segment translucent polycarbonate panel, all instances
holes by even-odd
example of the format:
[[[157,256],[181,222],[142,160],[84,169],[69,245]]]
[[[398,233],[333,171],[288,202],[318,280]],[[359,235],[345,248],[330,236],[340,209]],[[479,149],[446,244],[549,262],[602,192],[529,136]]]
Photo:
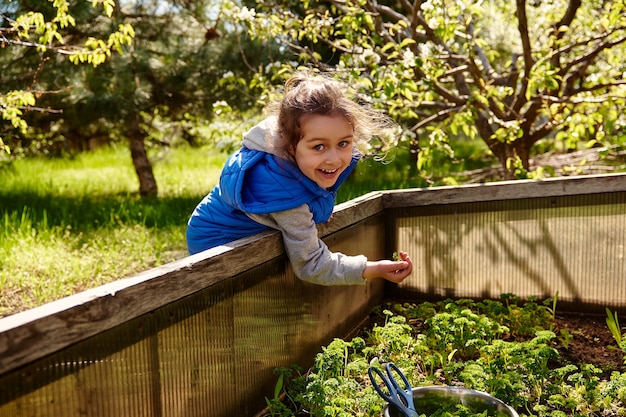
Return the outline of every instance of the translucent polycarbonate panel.
[[[152,364],[157,353],[154,335],[149,323],[135,320],[108,332],[102,337],[91,339],[2,377],[0,381],[0,416],[76,416],[80,415],[97,416],[131,415],[142,416],[159,415],[158,392],[158,374],[154,372]]]
[[[570,196],[487,203],[458,204],[394,210],[397,244],[411,253],[415,262],[415,273],[399,288],[426,294],[456,297],[497,297],[504,293],[511,293],[523,297],[531,296],[552,297],[558,293],[558,300],[588,306],[626,306],[626,198],[624,192],[581,196]]]
[[[235,392],[235,382],[232,370],[235,359],[233,351],[234,338],[232,328],[233,298],[238,296],[233,280],[229,280],[165,308],[158,312],[157,320],[167,324],[157,333],[158,347],[158,357],[153,366],[159,378],[158,398],[163,416],[202,416],[211,415],[212,410],[234,408],[232,395],[224,395],[225,389]],[[261,274],[268,273],[267,269],[261,269],[240,278],[254,281]]]
[[[315,354],[335,337],[341,337],[352,331],[383,296],[383,282],[377,281],[361,286],[324,287],[303,282],[294,276],[284,257],[280,257],[114,328],[6,375],[0,376],[0,417],[190,417],[253,416],[265,406],[265,397],[273,397],[277,378],[273,369],[295,365],[305,368],[312,364]],[[384,254],[384,220],[380,216],[330,236],[326,241],[332,249],[349,254],[363,253],[373,258]]]

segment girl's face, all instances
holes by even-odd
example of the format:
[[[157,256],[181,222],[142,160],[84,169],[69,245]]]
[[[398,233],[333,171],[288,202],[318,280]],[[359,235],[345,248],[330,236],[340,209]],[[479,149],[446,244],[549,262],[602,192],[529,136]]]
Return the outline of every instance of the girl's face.
[[[334,185],[340,175],[350,164],[353,152],[353,127],[344,115],[330,115],[308,114],[300,117],[300,124],[302,136],[295,149],[294,156],[297,165],[303,174],[323,188],[328,188]]]

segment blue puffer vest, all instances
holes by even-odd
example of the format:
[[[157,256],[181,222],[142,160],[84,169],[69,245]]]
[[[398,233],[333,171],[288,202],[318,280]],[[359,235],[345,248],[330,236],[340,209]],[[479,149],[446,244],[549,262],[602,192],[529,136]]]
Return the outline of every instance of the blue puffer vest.
[[[244,213],[264,214],[292,209],[308,203],[316,224],[328,221],[333,211],[338,188],[354,170],[361,155],[354,155],[349,166],[340,176],[335,184],[328,190],[321,187],[303,174],[296,165],[269,153],[243,147],[229,158],[221,174],[219,183],[196,207],[189,220],[186,235],[189,253],[192,254],[267,230],[269,228],[252,220]]]

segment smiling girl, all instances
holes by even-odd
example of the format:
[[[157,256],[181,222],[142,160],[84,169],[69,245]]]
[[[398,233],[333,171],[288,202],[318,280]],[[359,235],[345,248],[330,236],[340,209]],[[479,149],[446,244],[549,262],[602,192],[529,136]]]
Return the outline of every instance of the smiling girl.
[[[399,252],[400,261],[383,260],[370,262],[364,255],[348,256],[338,252],[332,252],[318,236],[316,225],[329,221],[333,211],[337,190],[355,168],[361,156],[358,148],[394,125],[384,114],[358,104],[346,97],[344,85],[327,77],[301,72],[286,81],[283,99],[273,107],[272,114],[245,134],[241,148],[228,159],[222,172],[219,183],[198,205],[189,219],[187,230],[188,249],[191,255],[271,228],[281,231],[286,252],[295,273],[300,279],[322,285],[363,285],[367,279],[379,277],[394,282],[401,282],[412,272],[412,261],[405,252]]]

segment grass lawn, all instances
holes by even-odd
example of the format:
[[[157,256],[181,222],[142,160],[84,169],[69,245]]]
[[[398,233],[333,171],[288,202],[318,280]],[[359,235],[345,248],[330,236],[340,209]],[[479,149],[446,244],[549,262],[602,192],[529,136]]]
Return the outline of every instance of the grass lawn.
[[[81,154],[71,159],[48,159],[44,158],[20,160],[0,170],[0,217],[2,221],[0,231],[0,315],[11,314],[181,258],[187,255],[184,235],[187,218],[197,203],[215,184],[227,155],[208,150],[179,147],[174,150],[151,156],[159,190],[159,198],[141,199],[137,194],[138,182],[127,148],[111,147]]]

